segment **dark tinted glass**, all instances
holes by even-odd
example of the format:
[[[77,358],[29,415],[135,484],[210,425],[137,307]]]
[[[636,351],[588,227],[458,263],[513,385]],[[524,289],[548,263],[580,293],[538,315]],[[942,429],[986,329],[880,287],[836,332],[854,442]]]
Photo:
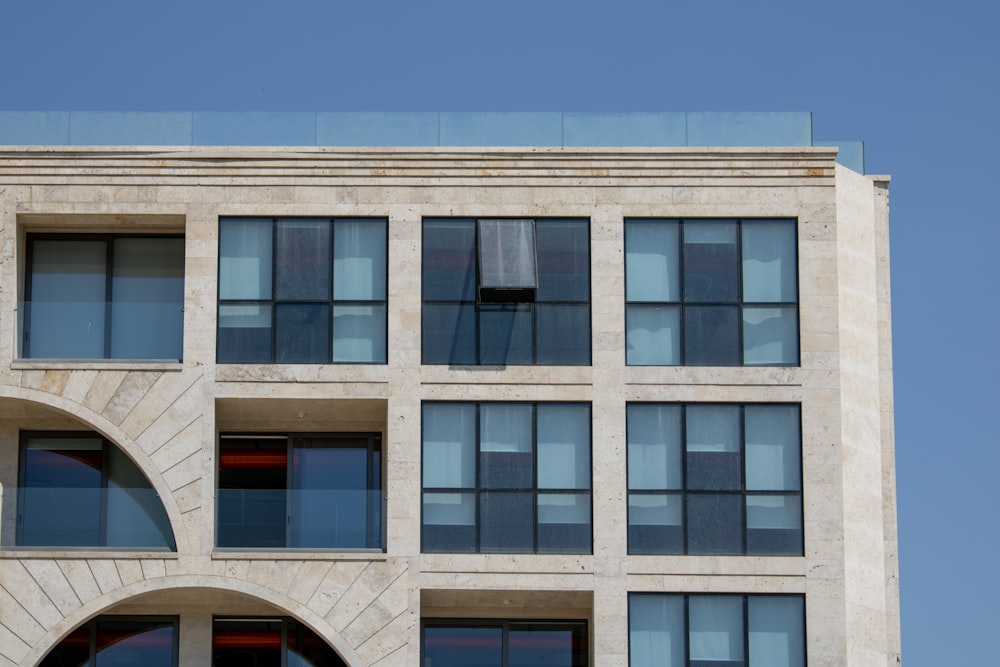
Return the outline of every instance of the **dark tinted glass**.
[[[508,635],[508,667],[547,667],[554,666],[587,667],[587,642],[582,626],[572,627],[559,627],[554,624],[532,624],[512,623]]]
[[[310,304],[279,304],[275,304],[275,339],[276,363],[328,363],[330,356],[330,305]]]
[[[88,665],[90,649],[90,640],[92,625],[89,623],[83,627],[76,629],[64,638],[57,646],[53,648],[41,662],[38,667],[84,667]]]
[[[103,448],[100,438],[67,440],[63,449],[57,444],[29,444],[23,451],[23,488],[20,544],[28,546],[101,546]]]
[[[218,529],[217,542],[219,547],[270,547],[283,548],[286,543],[286,527],[287,443],[285,439],[223,438],[220,442],[219,467]]]
[[[275,241],[275,298],[279,300],[324,300],[330,298],[331,277],[330,223],[326,220],[291,219],[277,221]]]
[[[684,330],[685,364],[704,366],[734,366],[740,364],[739,316],[739,308],[735,306],[689,306],[684,309]]]
[[[423,259],[422,270],[423,282],[422,287],[424,300],[467,301],[475,301],[476,263],[476,229],[474,219],[460,219],[458,220],[425,220],[423,228]]]
[[[96,667],[132,667],[139,664],[145,667],[172,667],[176,664],[174,630],[173,622],[166,622],[103,620],[97,621],[96,644]]]
[[[686,222],[683,228],[684,298],[688,302],[737,302],[739,297],[739,263],[738,259],[736,225],[735,221],[721,222],[695,222]]]
[[[480,308],[479,330],[480,334],[480,363],[488,365],[530,365],[532,361],[532,325],[531,306],[527,304],[482,304]]]
[[[589,223],[585,220],[543,220],[536,223],[537,260],[539,279],[536,301],[570,301],[587,302],[590,296],[590,274]]]
[[[709,494],[687,494],[688,554],[721,555],[742,553],[743,518],[742,497],[736,494],[721,495]]]
[[[591,356],[591,329],[589,305],[558,305],[536,304],[536,363],[540,365],[589,365]]]
[[[422,355],[424,364],[473,365],[477,363],[476,352],[476,312],[474,304],[457,305],[425,304],[422,313]]]
[[[223,363],[267,363],[271,361],[272,332],[271,323],[271,306],[262,304],[219,304],[219,325],[217,347],[218,362]]]
[[[480,544],[482,552],[503,553],[524,553],[533,551],[534,543],[533,535],[534,519],[533,507],[534,501],[531,493],[496,492],[481,492],[480,497]]]
[[[502,628],[498,627],[479,628],[475,627],[425,627],[423,633],[423,667],[503,667],[503,651]]]

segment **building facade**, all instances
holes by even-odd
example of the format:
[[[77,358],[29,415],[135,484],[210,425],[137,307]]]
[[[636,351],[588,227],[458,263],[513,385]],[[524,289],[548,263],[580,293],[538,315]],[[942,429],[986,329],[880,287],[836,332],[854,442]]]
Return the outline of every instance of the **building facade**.
[[[479,146],[8,146],[0,159],[0,665],[77,664],[97,654],[104,664],[409,666],[488,665],[896,665],[899,653],[888,234],[888,177],[863,175],[838,163],[835,147],[501,146]]]

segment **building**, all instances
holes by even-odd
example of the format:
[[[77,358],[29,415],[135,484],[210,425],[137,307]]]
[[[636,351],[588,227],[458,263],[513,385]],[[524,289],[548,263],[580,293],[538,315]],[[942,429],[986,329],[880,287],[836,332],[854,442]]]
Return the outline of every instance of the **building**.
[[[888,241],[888,177],[864,175],[857,144],[814,143],[809,114],[299,114],[0,112],[0,121],[0,234],[0,665],[76,665],[98,652],[105,664],[409,666],[573,664],[609,667],[660,665],[896,665],[899,651]]]

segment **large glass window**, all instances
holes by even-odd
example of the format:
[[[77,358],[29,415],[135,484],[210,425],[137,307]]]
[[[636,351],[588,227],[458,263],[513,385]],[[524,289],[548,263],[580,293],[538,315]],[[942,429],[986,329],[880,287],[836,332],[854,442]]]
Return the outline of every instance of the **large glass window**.
[[[423,412],[423,552],[536,553],[591,553],[591,416],[589,403],[424,403]]]
[[[505,621],[494,619],[476,621],[462,620],[458,621],[428,620],[423,622],[421,663],[423,667],[550,667],[555,666],[584,667],[588,665],[588,644],[586,623],[581,621]]]
[[[422,351],[424,364],[479,365],[590,365],[591,357],[589,221],[582,219],[539,219],[535,220],[426,218],[423,223],[423,270]]]
[[[629,666],[637,667],[806,667],[804,612],[804,600],[802,595],[697,595],[636,593],[629,595]]]
[[[380,549],[382,545],[381,438],[379,434],[244,434],[222,435],[220,439],[217,516],[218,522],[217,543],[219,547],[251,548]]]
[[[171,528],[159,497],[133,462],[117,447],[95,433],[22,433],[20,463],[20,490],[18,506],[17,545],[36,547],[103,547],[157,549],[175,549],[175,544]]]
[[[214,618],[212,632],[212,667],[347,667],[345,663],[325,641],[308,627],[292,619],[284,618],[237,617],[233,618]]]
[[[178,637],[176,617],[136,617],[107,615],[91,620],[70,633],[39,663],[40,667],[60,667],[86,665],[97,667],[132,667],[139,665],[146,667],[176,667],[178,663]]]
[[[626,267],[626,360],[629,365],[675,365],[712,366],[765,365],[783,366],[799,364],[796,223],[795,219],[688,219],[630,219],[625,222]]]
[[[34,359],[80,359],[181,360],[182,351],[183,311],[184,241],[180,236],[32,235],[28,236],[27,265],[22,326],[22,357]]]
[[[220,219],[218,363],[275,363],[298,364],[343,363],[386,363],[387,219],[307,218],[224,218]]]
[[[802,555],[803,551],[802,523],[800,406],[788,404],[655,404],[635,403],[627,406],[628,514],[628,547],[631,554],[708,554]]]

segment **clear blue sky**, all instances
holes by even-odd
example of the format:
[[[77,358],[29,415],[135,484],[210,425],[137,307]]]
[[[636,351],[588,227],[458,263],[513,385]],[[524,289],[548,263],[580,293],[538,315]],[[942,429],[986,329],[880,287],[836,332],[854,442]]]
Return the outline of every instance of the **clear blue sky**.
[[[996,477],[1000,468],[1000,429],[990,416],[998,407],[1000,320],[998,313],[1000,223],[987,198],[996,186],[1000,97],[1000,2],[983,0],[885,0],[818,2],[783,0],[497,0],[286,0],[175,0],[166,4],[129,0],[11,0],[0,5],[1,109],[161,110],[812,110],[817,138],[866,140],[868,173],[890,173],[896,411],[904,655],[907,667],[949,665],[994,655],[1000,617],[1000,524]]]

